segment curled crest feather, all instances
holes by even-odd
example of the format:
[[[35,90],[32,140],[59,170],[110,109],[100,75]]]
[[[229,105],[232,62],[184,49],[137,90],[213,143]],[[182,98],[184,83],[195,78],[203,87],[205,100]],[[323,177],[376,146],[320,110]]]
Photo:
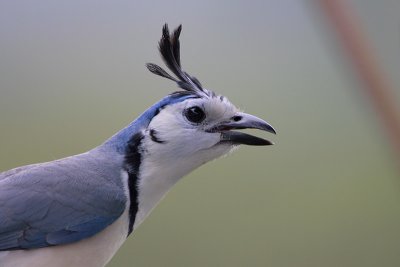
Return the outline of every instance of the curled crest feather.
[[[180,55],[180,44],[179,39],[182,27],[180,24],[171,35],[167,24],[164,24],[162,31],[162,36],[159,42],[159,51],[164,62],[168,68],[176,77],[176,78],[159,66],[155,64],[151,63],[147,63],[146,65],[149,71],[157,75],[171,80],[176,82],[181,89],[185,90],[189,93],[195,94],[201,96],[214,96],[215,94],[207,89],[203,88],[199,80],[182,70],[181,66]]]

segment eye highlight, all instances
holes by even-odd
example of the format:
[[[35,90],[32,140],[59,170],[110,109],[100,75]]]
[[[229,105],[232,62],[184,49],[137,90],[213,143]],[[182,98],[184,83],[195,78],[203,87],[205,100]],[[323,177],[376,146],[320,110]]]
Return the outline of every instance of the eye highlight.
[[[195,123],[200,123],[204,120],[206,116],[204,112],[201,108],[197,106],[193,106],[193,107],[188,108],[184,111],[184,115],[190,122]]]

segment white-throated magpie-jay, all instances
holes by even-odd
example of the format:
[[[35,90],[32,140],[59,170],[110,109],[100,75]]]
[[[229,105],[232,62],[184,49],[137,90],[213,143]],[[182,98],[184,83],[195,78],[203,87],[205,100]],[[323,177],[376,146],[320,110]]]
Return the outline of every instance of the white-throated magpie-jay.
[[[225,154],[238,145],[272,145],[270,141],[237,131],[237,129],[253,128],[275,133],[274,129],[266,122],[254,116],[239,111],[226,97],[218,95],[202,86],[198,80],[181,69],[179,36],[181,31],[180,25],[171,35],[165,24],[159,44],[159,50],[164,61],[173,76],[155,64],[147,64],[148,69],[153,73],[176,82],[182,90],[170,94],[152,106],[129,125],[99,146],[85,153],[50,162],[25,166],[0,173],[0,267],[15,267],[78,266],[93,267],[104,266],[127,238],[142,222],[159,201],[179,179],[201,165]]]

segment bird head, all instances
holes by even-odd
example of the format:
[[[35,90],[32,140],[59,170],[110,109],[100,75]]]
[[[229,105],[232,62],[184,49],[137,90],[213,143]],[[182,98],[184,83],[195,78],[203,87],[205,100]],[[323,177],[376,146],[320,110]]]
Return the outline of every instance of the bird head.
[[[169,97],[171,103],[159,107],[155,113],[144,133],[146,140],[146,150],[153,151],[161,157],[172,155],[177,158],[192,158],[202,163],[225,154],[238,145],[248,145],[259,146],[272,145],[272,142],[237,130],[251,128],[267,131],[275,134],[273,127],[265,121],[255,116],[242,112],[237,108],[225,97],[203,87],[197,79],[182,70],[180,59],[180,47],[179,38],[181,30],[181,25],[170,35],[167,24],[163,28],[161,39],[159,43],[159,50],[162,58],[169,69],[176,77],[171,75],[156,64],[148,63],[147,67],[152,73],[174,81],[183,90],[172,93]]]
[[[225,97],[203,87],[197,79],[181,69],[179,37],[181,30],[181,25],[170,34],[168,26],[164,25],[159,43],[159,50],[162,58],[172,75],[156,64],[148,63],[147,67],[152,73],[176,82],[179,88],[182,89],[168,95],[152,106],[129,125],[105,142],[99,149],[104,149],[108,156],[110,150],[119,152],[117,157],[123,156],[123,169],[128,175],[130,198],[135,205],[130,206],[130,216],[136,219],[130,220],[129,233],[140,224],[155,205],[176,182],[182,177],[203,164],[226,154],[239,145],[265,146],[273,143],[269,141],[237,130],[252,128],[276,134],[274,128],[265,121],[255,116],[242,112],[237,108]]]
[[[181,177],[204,163],[226,154],[234,148],[240,145],[265,146],[274,144],[267,140],[237,130],[252,128],[276,134],[274,128],[265,121],[255,116],[242,112],[225,97],[203,87],[198,79],[190,75],[182,69],[180,58],[180,45],[179,38],[181,31],[181,25],[170,34],[167,24],[165,24],[162,31],[162,36],[159,42],[159,50],[162,58],[172,75],[156,64],[148,63],[147,67],[152,73],[176,82],[180,90],[170,94],[162,99],[147,110],[128,126],[106,141],[106,147],[112,146],[125,156],[125,161],[128,171],[138,174],[145,170],[147,176],[156,175],[152,172],[160,169],[164,170],[163,176]],[[171,169],[171,174],[164,173]]]

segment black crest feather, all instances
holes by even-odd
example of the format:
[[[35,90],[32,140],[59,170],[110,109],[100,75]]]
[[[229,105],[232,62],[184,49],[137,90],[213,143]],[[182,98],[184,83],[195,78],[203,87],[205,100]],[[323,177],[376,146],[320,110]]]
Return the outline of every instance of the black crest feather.
[[[189,74],[182,70],[181,66],[180,55],[180,44],[179,39],[182,27],[182,25],[175,29],[171,35],[167,24],[165,24],[162,30],[162,36],[159,42],[159,50],[162,58],[164,62],[168,68],[177,78],[175,78],[162,68],[156,64],[150,63],[146,64],[147,67],[152,73],[171,80],[176,82],[181,89],[194,93],[199,94],[205,94],[209,96],[210,92],[202,87],[201,83],[196,78],[189,75]]]
[[[146,65],[149,71],[153,73],[154,74],[159,75],[159,76],[167,78],[173,81],[178,82],[178,80],[177,80],[169,74],[163,69],[157,65],[152,63],[147,63]]]

